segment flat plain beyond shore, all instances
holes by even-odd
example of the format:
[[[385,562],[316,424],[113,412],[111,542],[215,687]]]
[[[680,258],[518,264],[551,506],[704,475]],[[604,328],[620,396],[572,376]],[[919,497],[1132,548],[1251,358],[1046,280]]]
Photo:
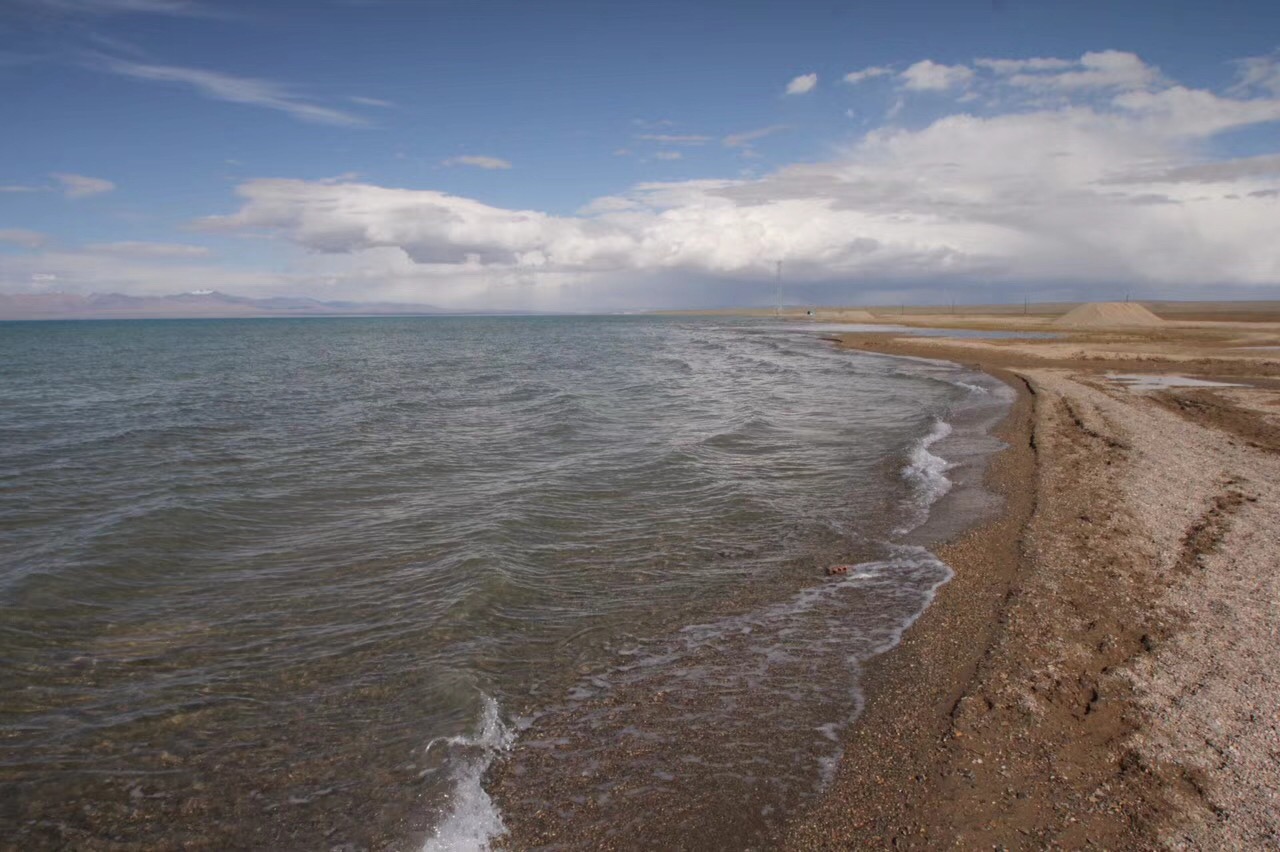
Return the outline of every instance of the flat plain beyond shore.
[[[879,322],[972,330],[1057,332],[1053,338],[918,337],[887,331],[828,332],[839,345],[866,351],[958,361],[1000,376],[1020,393],[1001,434],[1010,446],[989,467],[990,485],[1007,497],[1004,513],[941,549],[957,574],[895,650],[877,659],[867,673],[865,713],[848,735],[844,758],[827,796],[789,828],[791,849],[906,848],[1275,848],[1280,838],[1280,671],[1271,664],[1280,632],[1280,314],[1272,304],[1149,304],[1165,321],[1149,327],[1065,328],[1053,322],[1064,310],[1037,306],[1040,314],[906,311],[876,317]],[[840,322],[841,310],[816,311],[818,321]],[[1170,375],[1223,384],[1185,384]],[[1143,382],[1123,375],[1165,376]]]

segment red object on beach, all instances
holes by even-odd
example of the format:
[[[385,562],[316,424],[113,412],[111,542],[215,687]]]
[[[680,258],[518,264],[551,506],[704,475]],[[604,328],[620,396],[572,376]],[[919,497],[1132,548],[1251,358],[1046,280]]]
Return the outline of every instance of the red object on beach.
[[[846,574],[851,566],[847,565],[837,565],[828,567],[826,572],[828,576],[842,574]]]

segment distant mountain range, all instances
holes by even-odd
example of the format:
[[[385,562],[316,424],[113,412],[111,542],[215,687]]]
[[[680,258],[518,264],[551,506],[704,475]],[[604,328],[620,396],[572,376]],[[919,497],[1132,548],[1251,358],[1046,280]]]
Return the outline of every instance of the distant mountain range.
[[[305,297],[250,298],[213,291],[193,292],[162,296],[132,296],[115,293],[82,295],[62,293],[30,294],[0,294],[0,320],[111,319],[155,318],[205,318],[268,317],[433,315],[459,313],[429,305],[380,302],[322,301]]]

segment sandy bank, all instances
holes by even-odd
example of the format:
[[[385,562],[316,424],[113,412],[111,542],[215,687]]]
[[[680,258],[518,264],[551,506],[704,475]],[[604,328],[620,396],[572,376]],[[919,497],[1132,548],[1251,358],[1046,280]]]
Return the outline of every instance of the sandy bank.
[[[790,829],[790,848],[1112,848],[1273,848],[1280,837],[1280,675],[1270,663],[1280,631],[1280,413],[1276,357],[1239,356],[1228,348],[1238,338],[1265,339],[1270,329],[1193,329],[1156,336],[989,343],[850,335],[845,344],[868,350],[957,360],[992,371],[1020,390],[1020,397],[1003,429],[1011,448],[992,463],[991,482],[1009,498],[1004,515],[951,543],[942,554],[958,573],[898,649],[872,664],[865,715],[848,738],[846,755],[827,798]],[[1245,388],[1173,390],[1138,394],[1104,377],[1108,369],[1181,372],[1246,380]]]

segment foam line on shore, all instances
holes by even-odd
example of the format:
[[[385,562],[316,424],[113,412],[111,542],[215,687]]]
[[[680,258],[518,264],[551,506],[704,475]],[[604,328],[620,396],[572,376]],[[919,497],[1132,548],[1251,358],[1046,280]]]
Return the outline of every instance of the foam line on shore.
[[[506,832],[500,813],[481,783],[485,772],[497,757],[509,748],[514,740],[514,731],[502,721],[498,702],[484,694],[480,721],[476,734],[437,738],[427,745],[428,751],[438,743],[442,743],[458,753],[453,773],[454,790],[449,794],[449,811],[424,844],[421,852],[477,852],[489,849],[492,841]]]
[[[950,491],[953,482],[945,475],[951,464],[946,459],[930,451],[931,447],[951,434],[953,428],[947,421],[937,418],[929,432],[916,443],[910,452],[907,465],[902,469],[902,477],[914,487],[912,518],[908,523],[895,529],[895,534],[902,535],[920,526],[927,520],[930,507]]]

